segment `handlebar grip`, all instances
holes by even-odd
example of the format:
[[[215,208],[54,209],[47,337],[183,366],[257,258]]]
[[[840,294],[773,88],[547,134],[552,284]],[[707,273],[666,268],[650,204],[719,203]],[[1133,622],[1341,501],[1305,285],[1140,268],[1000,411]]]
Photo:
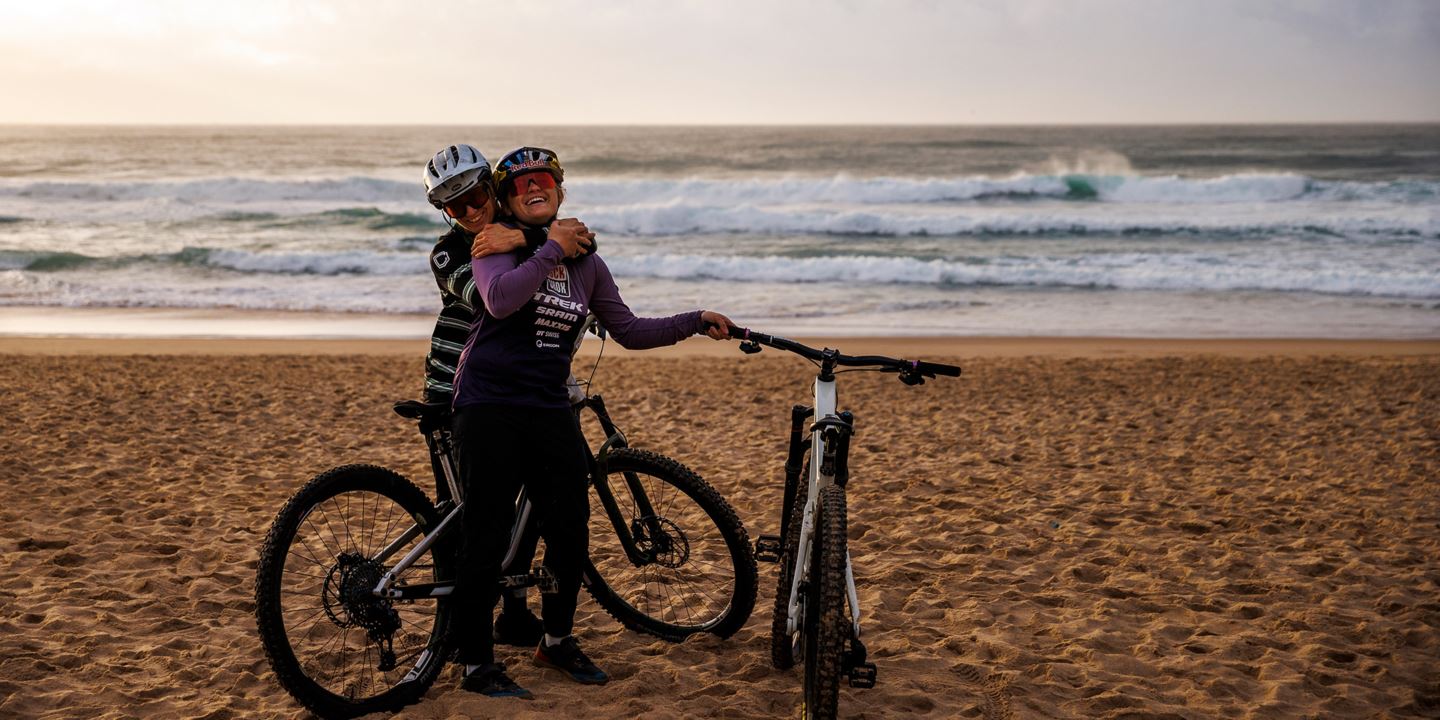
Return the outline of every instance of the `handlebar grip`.
[[[729,327],[729,335],[731,339],[744,339],[749,338],[750,330],[733,325]]]
[[[915,363],[916,371],[922,374],[933,376],[942,376],[957,377],[961,375],[961,367],[944,364],[918,361]]]

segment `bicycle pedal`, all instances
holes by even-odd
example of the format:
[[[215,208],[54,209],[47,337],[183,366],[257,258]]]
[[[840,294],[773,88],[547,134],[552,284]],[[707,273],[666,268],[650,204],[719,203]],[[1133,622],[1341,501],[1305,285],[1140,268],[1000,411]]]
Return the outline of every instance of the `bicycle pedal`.
[[[551,594],[559,592],[558,582],[554,575],[546,568],[542,566],[535,568],[530,574],[531,584],[535,587],[543,594]]]
[[[762,535],[755,542],[754,557],[757,561],[764,562],[779,562],[782,546],[782,542],[780,536],[770,535]]]
[[[849,669],[849,683],[852,688],[867,689],[873,688],[876,684],[877,672],[876,666],[872,663],[865,662]]]
[[[531,574],[519,574],[511,575],[501,576],[499,585],[504,589],[523,588],[532,586],[534,582]]]

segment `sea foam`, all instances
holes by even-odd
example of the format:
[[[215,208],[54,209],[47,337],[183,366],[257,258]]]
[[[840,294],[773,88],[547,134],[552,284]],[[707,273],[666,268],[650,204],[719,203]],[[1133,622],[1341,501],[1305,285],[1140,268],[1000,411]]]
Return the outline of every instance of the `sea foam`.
[[[980,259],[965,261],[869,256],[815,257],[751,256],[747,257],[670,254],[653,254],[611,258],[606,261],[617,277],[645,277],[678,280],[720,280],[736,282],[910,284],[952,286],[1015,286],[1177,291],[1220,291],[1249,290],[1440,299],[1440,273],[1420,268],[1366,268],[1345,263],[1297,264],[1200,254],[1159,255],[1118,253],[1101,255]]]

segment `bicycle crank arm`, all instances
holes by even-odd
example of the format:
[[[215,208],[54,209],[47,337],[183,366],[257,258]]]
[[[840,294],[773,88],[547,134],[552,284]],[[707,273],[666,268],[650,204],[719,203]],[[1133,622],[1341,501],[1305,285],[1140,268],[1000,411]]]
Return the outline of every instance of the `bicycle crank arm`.
[[[423,583],[389,588],[382,593],[375,593],[379,596],[395,600],[413,600],[448,596],[454,593],[455,583],[443,582],[441,583]],[[498,579],[499,588],[506,589],[536,587],[543,593],[551,593],[558,592],[558,583],[551,572],[542,566],[529,573],[503,576]]]
[[[376,594],[381,597],[394,600],[413,600],[449,596],[454,592],[454,583],[422,583],[413,585],[393,586],[382,592]]]
[[[542,566],[536,568],[529,573],[504,576],[500,578],[499,584],[502,589],[524,588],[535,587],[545,594],[559,592],[558,582],[552,573],[546,568]]]

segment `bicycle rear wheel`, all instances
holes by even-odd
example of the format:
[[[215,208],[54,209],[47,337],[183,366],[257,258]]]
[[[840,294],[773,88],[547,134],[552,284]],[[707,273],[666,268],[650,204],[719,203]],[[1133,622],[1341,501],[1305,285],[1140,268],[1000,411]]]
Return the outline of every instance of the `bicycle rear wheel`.
[[[609,614],[629,629],[676,641],[703,631],[727,638],[743,626],[753,610],[758,573],[747,533],[732,507],[706,481],[677,461],[647,451],[623,448],[609,454],[605,481],[614,495],[625,529],[633,539],[638,561],[627,552],[597,493],[591,492],[590,562],[583,577],[588,592]]]
[[[392,471],[375,466],[353,465],[333,469],[314,478],[290,499],[274,521],[261,552],[255,588],[257,626],[267,656],[278,681],[301,704],[323,718],[350,718],[379,711],[394,711],[417,700],[435,680],[447,657],[444,642],[450,616],[449,597],[406,602],[376,597],[371,591],[390,567],[420,542],[437,523],[435,508],[415,485]],[[437,581],[451,577],[452,563],[431,548],[398,580],[397,585]],[[417,524],[423,531],[395,548],[394,542]],[[388,547],[388,557],[377,557]]]
[[[808,590],[811,601],[806,615],[804,701],[802,716],[806,720],[834,720],[838,709],[838,691],[841,679],[842,657],[849,634],[849,618],[845,615],[847,545],[847,521],[844,489],[834,485],[821,488],[815,548],[812,558],[811,580]]]

